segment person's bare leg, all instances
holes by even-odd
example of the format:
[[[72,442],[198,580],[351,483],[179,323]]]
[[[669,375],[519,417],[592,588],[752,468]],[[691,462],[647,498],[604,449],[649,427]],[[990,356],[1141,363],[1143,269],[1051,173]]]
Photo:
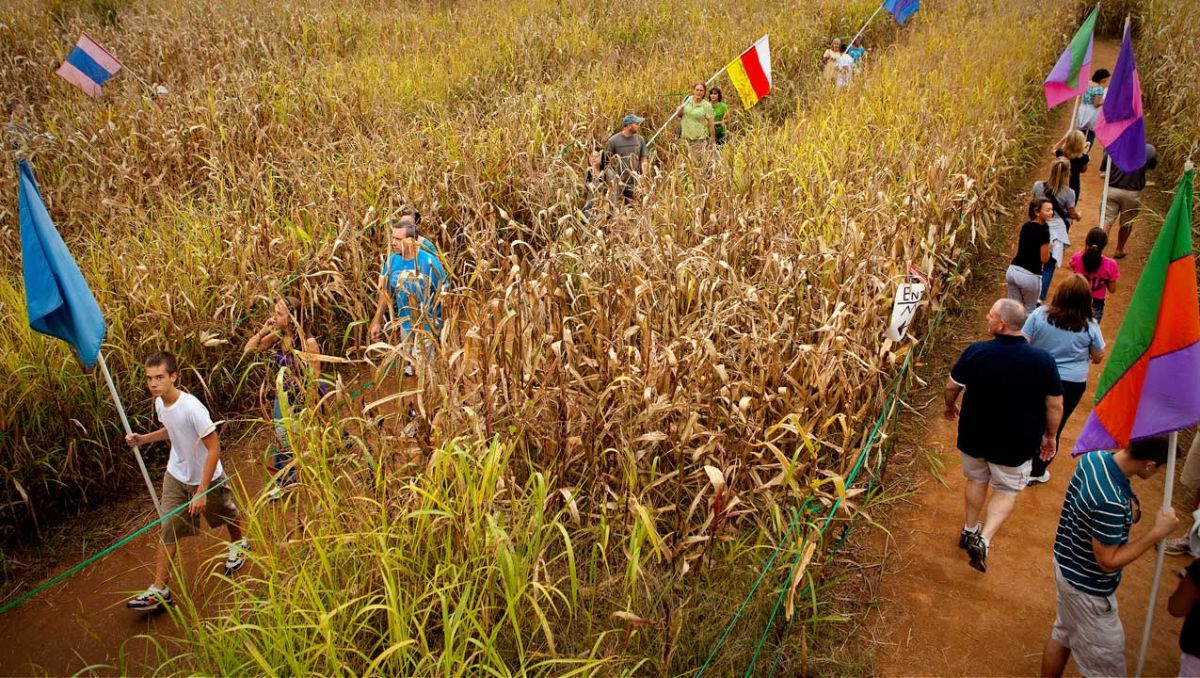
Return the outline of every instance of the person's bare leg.
[[[987,505],[986,516],[981,535],[986,542],[990,543],[994,535],[1012,511],[1016,497],[1016,493],[993,491]]]
[[[237,542],[241,540],[243,536],[243,533],[241,527],[241,517],[227,522],[227,526],[230,542]]]
[[[168,544],[160,542],[156,560],[155,577],[154,586],[158,589],[165,589],[169,580],[169,568],[177,552],[177,544]]]
[[[965,526],[973,527],[979,524],[987,498],[987,483],[968,480],[966,484],[964,492],[965,500]]]
[[[1061,645],[1052,639],[1049,639],[1044,647],[1041,668],[1041,676],[1044,678],[1060,678],[1064,672],[1071,653],[1071,649]]]
[[[1124,225],[1124,218],[1122,218],[1122,224],[1119,229],[1118,234],[1117,252],[1125,252],[1125,248],[1133,227]]]

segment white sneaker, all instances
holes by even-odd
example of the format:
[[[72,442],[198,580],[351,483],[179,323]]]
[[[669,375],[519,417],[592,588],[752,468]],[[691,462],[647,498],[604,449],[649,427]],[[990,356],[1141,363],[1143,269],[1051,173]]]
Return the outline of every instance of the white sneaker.
[[[1051,476],[1049,471],[1047,469],[1041,476],[1031,477],[1027,482],[1027,486],[1032,486],[1045,483],[1049,481]]]
[[[242,569],[246,560],[246,555],[249,549],[248,540],[242,539],[240,541],[230,544],[227,557],[225,564],[226,574],[231,575]]]

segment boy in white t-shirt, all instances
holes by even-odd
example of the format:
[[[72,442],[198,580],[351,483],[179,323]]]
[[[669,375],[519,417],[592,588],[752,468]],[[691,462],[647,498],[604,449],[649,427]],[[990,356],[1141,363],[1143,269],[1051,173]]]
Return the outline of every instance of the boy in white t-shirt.
[[[149,434],[130,434],[125,438],[130,447],[168,440],[171,448],[163,485],[161,504],[164,515],[188,503],[187,509],[176,512],[161,524],[161,541],[157,556],[154,583],[143,593],[127,601],[127,608],[142,611],[157,611],[173,602],[167,585],[170,564],[177,553],[177,539],[195,535],[199,529],[199,517],[202,513],[211,527],[227,526],[231,543],[226,562],[226,574],[233,574],[244,566],[247,543],[242,537],[240,518],[220,462],[220,447],[215,427],[205,406],[196,397],[177,389],[178,368],[174,354],[160,351],[145,360],[148,389],[155,398],[156,417],[164,426]]]

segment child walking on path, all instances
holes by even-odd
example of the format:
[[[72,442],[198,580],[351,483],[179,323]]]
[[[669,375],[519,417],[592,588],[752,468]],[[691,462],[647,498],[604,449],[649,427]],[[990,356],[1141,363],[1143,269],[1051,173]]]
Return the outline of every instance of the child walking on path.
[[[162,441],[170,441],[170,453],[162,490],[161,505],[165,515],[187,503],[187,509],[173,514],[161,524],[154,582],[146,591],[127,601],[127,608],[142,611],[157,611],[173,602],[168,586],[169,567],[177,552],[177,540],[195,535],[199,529],[199,518],[202,513],[211,528],[226,526],[231,544],[225,564],[226,574],[233,574],[243,567],[248,546],[242,535],[239,515],[220,460],[220,446],[214,423],[204,405],[196,397],[177,389],[178,369],[175,355],[162,351],[148,357],[145,362],[148,389],[155,398],[156,417],[163,426],[150,434],[128,434],[125,441],[132,447]]]
[[[264,325],[246,344],[244,352],[262,351],[274,348],[274,361],[281,375],[282,391],[277,387],[273,398],[272,415],[279,446],[272,460],[272,468],[275,476],[270,500],[282,499],[284,489],[298,483],[298,473],[292,465],[294,458],[288,424],[292,417],[288,416],[304,407],[304,384],[316,383],[320,376],[319,345],[314,336],[308,332],[300,317],[302,306],[296,297],[285,297],[275,301],[273,314]],[[295,351],[302,351],[307,355],[298,368]],[[305,366],[308,371],[307,375],[301,374]]]
[[[1091,288],[1093,315],[1094,320],[1099,323],[1103,316],[1107,292],[1116,292],[1119,273],[1117,261],[1102,254],[1108,242],[1107,232],[1102,227],[1094,227],[1087,233],[1084,250],[1073,255],[1069,262],[1071,270],[1087,279]]]

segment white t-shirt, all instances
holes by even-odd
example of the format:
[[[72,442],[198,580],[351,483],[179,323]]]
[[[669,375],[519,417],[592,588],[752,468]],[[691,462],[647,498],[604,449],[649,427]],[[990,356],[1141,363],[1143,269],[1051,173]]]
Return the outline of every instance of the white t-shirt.
[[[836,63],[837,72],[836,79],[836,85],[840,87],[849,85],[853,77],[855,62],[853,58],[847,53],[842,53]]]
[[[216,427],[204,405],[190,393],[181,392],[175,403],[166,407],[161,397],[155,399],[156,416],[167,430],[171,446],[167,472],[183,484],[196,486],[200,484],[208,451],[201,439],[214,431]],[[220,478],[223,474],[222,464],[218,460],[212,480]]]

